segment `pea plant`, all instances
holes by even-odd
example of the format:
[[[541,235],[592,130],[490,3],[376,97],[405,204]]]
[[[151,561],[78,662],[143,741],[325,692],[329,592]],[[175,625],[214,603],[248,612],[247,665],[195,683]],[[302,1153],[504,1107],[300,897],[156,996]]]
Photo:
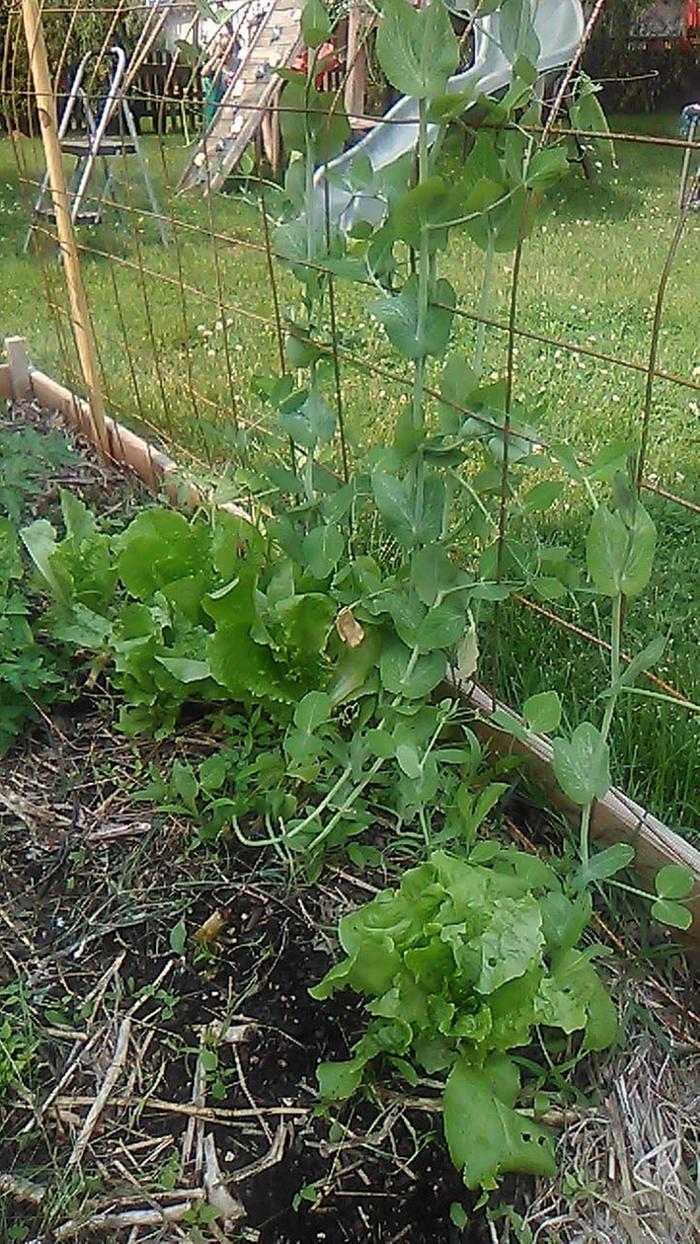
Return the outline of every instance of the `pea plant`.
[[[612,469],[612,505],[599,501],[579,463],[571,454],[566,456],[568,470],[576,481],[586,484],[593,511],[586,539],[586,567],[593,590],[610,600],[609,683],[600,696],[605,704],[599,726],[587,718],[579,723],[569,737],[553,736],[553,765],[558,784],[574,805],[581,808],[579,849],[580,867],[574,879],[577,887],[603,882],[620,887],[650,901],[652,915],[662,923],[685,931],[692,923],[691,911],[679,901],[691,895],[695,881],[689,869],[670,865],[662,868],[655,878],[655,892],[651,895],[614,878],[630,864],[636,854],[632,845],[620,843],[592,855],[590,847],[590,825],[595,800],[606,794],[611,782],[610,734],[616,708],[622,695],[635,693],[639,676],[660,662],[667,642],[664,636],[656,636],[625,667],[621,658],[624,605],[635,600],[648,585],[652,571],[656,541],[656,526],[640,500],[627,472]],[[562,704],[556,692],[546,692],[532,699],[536,704],[534,713],[524,706],[524,715],[529,727],[552,736],[561,724]],[[495,714],[496,722],[504,729],[522,736],[524,727],[512,715],[503,712]]]
[[[261,383],[291,444],[291,466],[273,460],[264,471],[264,488],[279,488],[281,504],[271,529],[297,574],[323,584],[337,599],[338,660],[332,684],[297,707],[285,743],[292,771],[305,777],[324,769],[329,787],[322,801],[287,830],[287,842],[306,853],[333,846],[367,815],[366,794],[385,785],[391,771],[403,819],[417,815],[429,844],[431,804],[440,787],[450,796],[460,785],[439,775],[446,765],[463,763],[465,750],[442,745],[460,717],[454,704],[427,700],[452,668],[469,678],[477,666],[476,614],[482,604],[505,598],[511,589],[492,563],[472,572],[463,554],[466,540],[494,524],[486,502],[461,471],[465,454],[480,442],[497,472],[509,438],[512,458],[527,458],[517,434],[519,413],[504,385],[480,387],[477,371],[451,349],[457,295],[438,267],[453,228],[465,225],[490,259],[528,228],[526,205],[567,171],[566,153],[560,146],[538,152],[524,130],[510,123],[530,102],[537,71],[527,56],[535,38],[528,5],[520,5],[519,32],[506,28],[515,79],[504,101],[484,107],[491,124],[475,137],[462,177],[452,184],[438,171],[437,158],[447,125],[474,101],[448,92],[448,83],[459,62],[459,46],[442,0],[418,11],[399,0],[386,0],[379,29],[376,52],[391,84],[416,98],[418,110],[417,160],[404,157],[379,173],[360,157],[343,179],[351,194],[381,193],[388,207],[379,225],[361,221],[350,239],[322,209],[313,171],[343,149],[349,126],[337,99],[316,89],[319,49],[331,30],[329,13],[316,0],[303,11],[302,30],[310,51],[307,72],[285,71],[281,108],[283,137],[291,155],[286,180],[290,216],[273,231],[274,251],[300,283],[300,302],[286,315],[286,376]],[[367,471],[350,471],[338,394],[341,359],[333,319],[333,281],[360,279],[376,288],[368,311],[412,375],[410,399],[398,416],[392,446],[371,450]],[[377,520],[395,552],[390,573],[363,549],[363,534]],[[351,703],[356,705],[350,747],[338,741],[334,714]],[[436,367],[443,394],[436,428],[426,381]],[[333,473],[332,446],[337,434],[341,444],[342,475]],[[332,317],[331,339],[326,332],[326,302]],[[485,496],[493,482],[486,474],[481,483]]]

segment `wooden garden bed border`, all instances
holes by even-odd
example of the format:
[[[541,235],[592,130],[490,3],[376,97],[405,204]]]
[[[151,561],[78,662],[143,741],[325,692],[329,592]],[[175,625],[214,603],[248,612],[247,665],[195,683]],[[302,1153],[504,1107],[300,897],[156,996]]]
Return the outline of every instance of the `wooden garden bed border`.
[[[700,851],[617,788],[613,787],[594,806],[591,825],[592,836],[604,845],[622,841],[635,846],[635,868],[642,880],[648,884],[656,871],[668,863],[690,868],[696,879],[696,892],[689,902],[695,921],[685,938],[700,947]],[[449,688],[477,713],[474,731],[500,754],[514,753],[525,758],[529,771],[555,807],[560,808],[570,822],[577,825],[581,811],[563,795],[554,777],[551,742],[541,735],[529,733],[525,739],[517,739],[496,726],[492,720],[495,710],[516,715],[476,683],[452,681]],[[44,411],[59,411],[74,429],[99,448],[93,415],[89,403],[29,364],[24,338],[12,337],[5,340],[7,362],[0,365],[0,398],[33,402]],[[105,428],[109,457],[133,471],[152,493],[165,495],[172,504],[191,507],[207,499],[193,483],[183,488],[183,475],[171,458],[113,419],[105,415]],[[224,507],[248,520],[248,514],[230,503]]]

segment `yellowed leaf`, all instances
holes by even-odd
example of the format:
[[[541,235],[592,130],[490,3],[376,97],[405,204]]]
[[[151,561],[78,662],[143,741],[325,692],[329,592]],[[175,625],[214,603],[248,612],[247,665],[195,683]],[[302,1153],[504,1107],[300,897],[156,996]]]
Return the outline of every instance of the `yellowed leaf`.
[[[227,925],[227,916],[217,908],[204,922],[196,931],[193,936],[195,941],[201,945],[210,945],[216,942]]]
[[[354,616],[351,609],[345,607],[339,613],[336,619],[336,629],[340,639],[351,648],[356,648],[361,644],[364,639],[365,635],[364,629]]]
[[[479,650],[476,629],[473,623],[460,641],[457,651],[457,668],[460,678],[467,681],[473,678],[478,666]]]

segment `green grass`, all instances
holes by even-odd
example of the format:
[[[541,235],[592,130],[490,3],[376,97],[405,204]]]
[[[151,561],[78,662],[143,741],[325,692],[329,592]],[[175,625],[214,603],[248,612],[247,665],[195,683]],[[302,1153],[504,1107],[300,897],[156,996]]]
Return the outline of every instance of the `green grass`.
[[[99,229],[82,233],[85,275],[110,407],[122,419],[155,429],[185,457],[223,456],[235,412],[265,437],[275,435],[250,383],[257,373],[274,373],[278,366],[273,303],[264,252],[260,209],[238,196],[174,197],[172,191],[188,153],[171,137],[161,151],[154,137],[144,143],[162,200],[177,222],[174,245],[161,248],[152,221],[134,210],[121,228],[112,214]],[[525,251],[518,309],[520,328],[645,365],[656,290],[673,229],[680,154],[677,150],[621,143],[619,170],[591,185],[575,177],[547,199]],[[532,421],[546,440],[565,439],[586,454],[639,428],[644,391],[643,373],[521,337],[518,342],[516,390],[528,402]],[[26,205],[9,140],[0,141],[0,244],[4,257],[0,332],[26,335],[33,362],[58,378],[74,379],[77,371],[69,339],[62,271],[49,247],[23,257],[17,253],[25,225]],[[662,675],[697,701],[700,683],[695,646],[700,590],[696,568],[700,546],[697,519],[669,503],[653,498],[649,504],[659,528],[660,546],[652,590],[628,612],[624,645],[633,651],[661,630],[671,637]],[[614,738],[617,780],[676,824],[698,823],[697,732],[681,709],[628,697]],[[554,685],[565,695],[572,721],[578,719],[605,682],[600,655],[521,609],[510,605],[500,616],[506,638],[498,688],[514,702],[531,691]],[[699,391],[659,379],[656,387],[647,468],[652,479],[684,497],[700,499]],[[700,307],[697,300],[700,218],[690,219],[667,289],[658,366],[679,376],[700,382]],[[348,364],[342,381],[352,450],[359,460],[366,446],[388,437],[401,399],[402,387]],[[396,368],[392,353],[366,312],[369,290],[339,285],[337,314],[341,338],[354,354],[386,368]],[[440,261],[465,309],[476,308],[482,268],[481,253],[462,235]],[[581,549],[582,501],[575,490],[568,505],[546,519],[554,539]],[[512,258],[498,259],[492,315],[500,321],[507,317]],[[506,334],[493,329],[487,339],[486,371],[503,374]],[[282,313],[299,298],[290,277],[277,273]],[[475,327],[463,318],[456,327],[456,346],[472,350]],[[40,166],[37,146],[23,139],[21,156],[36,177]],[[572,619],[605,635],[605,622],[588,609]],[[617,128],[645,132],[650,119],[616,118]],[[675,134],[677,117],[654,118],[655,133]],[[447,169],[459,167],[459,144],[451,143],[444,157]],[[207,229],[227,236],[213,247]],[[140,276],[140,265],[159,275]]]

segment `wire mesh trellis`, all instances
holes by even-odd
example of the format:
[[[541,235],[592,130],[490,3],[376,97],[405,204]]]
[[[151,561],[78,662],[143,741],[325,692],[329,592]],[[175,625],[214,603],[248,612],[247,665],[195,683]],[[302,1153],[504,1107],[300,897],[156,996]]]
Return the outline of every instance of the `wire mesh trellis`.
[[[66,267],[57,262],[57,226],[51,217],[33,218],[29,254],[10,258],[14,288],[5,301],[4,330],[25,335],[33,361],[80,393],[87,391],[84,363],[75,330],[90,328],[96,366],[95,384],[109,413],[147,433],[197,476],[226,481],[227,495],[245,491],[244,479],[265,456],[287,460],[289,445],[261,396],[264,377],[286,370],[284,340],[297,289],[275,252],[269,223],[279,211],[280,183],[271,165],[279,159],[279,95],[265,97],[266,134],[260,130],[245,156],[237,183],[209,193],[213,154],[204,143],[203,185],[186,194],[177,191],[199,136],[185,131],[206,108],[202,71],[212,30],[202,30],[202,8],[194,4],[47,3],[38,4],[54,83],[65,91],[73,61],[91,39],[97,68],[114,40],[129,44],[128,95],[135,112],[144,104],[141,141],[158,188],[160,211],[148,206],[140,192],[132,153],[119,156],[115,190],[101,196],[99,225],[76,229],[76,256],[87,297],[88,326],[66,296]],[[646,675],[648,691],[690,705],[699,697],[692,657],[692,551],[700,502],[697,470],[698,328],[688,296],[699,229],[693,192],[674,208],[669,170],[700,159],[696,138],[614,124],[611,131],[575,129],[563,112],[579,64],[576,59],[549,92],[544,124],[536,128],[536,141],[616,142],[622,169],[560,193],[539,231],[500,263],[496,310],[476,312],[480,258],[467,241],[458,244],[454,261],[460,301],[455,309],[456,342],[469,345],[480,324],[487,334],[487,371],[506,378],[508,397],[504,434],[497,519],[498,549],[522,521],[511,505],[513,464],[508,455],[511,401],[530,391],[541,408],[536,428],[516,432],[540,456],[566,443],[584,464],[621,432],[637,449],[638,484],[650,499],[672,569],[657,589],[656,614],[679,638],[664,670]],[[393,360],[366,319],[370,277],[346,286],[327,265],[306,262],[328,276],[329,296],[321,351],[329,360],[329,388],[343,413],[340,438],[330,451],[329,467],[344,473],[387,435],[387,414],[406,402],[413,378]],[[596,609],[520,594],[492,615],[494,687],[501,693],[536,689],[540,660],[566,690],[572,668],[591,681],[606,640]],[[2,108],[8,254],[32,218],[45,164],[39,125],[42,103],[32,79],[21,4],[12,0],[3,19]],[[696,814],[694,719],[663,700],[634,701],[628,712],[625,769],[633,790],[654,794],[643,753],[656,727],[669,730],[669,749],[682,754],[688,771],[662,790],[673,816],[689,823]],[[373,26],[351,5],[354,46],[326,83],[339,103],[352,97],[354,130],[362,134],[378,117],[358,95],[357,70],[373,40]],[[576,539],[582,532],[577,504],[566,500],[555,518],[543,517],[540,535]],[[139,77],[139,70],[167,35],[172,48],[160,79]],[[618,214],[615,238],[627,248],[602,266],[596,248],[607,246],[606,215]],[[632,284],[638,306],[617,295],[614,274],[637,264]],[[489,425],[489,417],[442,395],[433,376],[425,394]],[[666,188],[657,192],[632,155],[648,152]],[[225,96],[215,104],[221,115],[242,116],[259,108]],[[677,540],[688,543],[687,581],[675,581]],[[647,636],[643,622],[632,620],[629,657]],[[460,163],[461,135],[443,154],[447,169]],[[601,0],[591,8],[587,33],[604,7]],[[239,23],[250,17],[250,4],[237,6]],[[636,234],[642,234],[646,253],[635,255]],[[98,69],[88,90],[103,90]],[[158,220],[170,244],[159,245]],[[580,272],[565,267],[575,252]],[[335,47],[345,53],[342,30]]]

